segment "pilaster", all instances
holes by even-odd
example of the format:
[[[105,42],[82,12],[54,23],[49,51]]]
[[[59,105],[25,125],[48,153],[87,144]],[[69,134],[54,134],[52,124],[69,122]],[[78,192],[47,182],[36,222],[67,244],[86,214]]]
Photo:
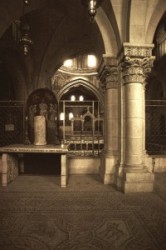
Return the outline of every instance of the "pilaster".
[[[117,168],[118,152],[118,76],[117,59],[104,55],[99,70],[99,75],[101,82],[101,86],[103,90],[104,94],[104,129],[105,133],[104,142],[104,149],[101,156],[100,174],[103,180],[104,184],[115,183],[115,173]]]
[[[145,97],[144,84],[148,73],[150,72],[154,58],[152,56],[152,51],[153,45],[146,45],[142,46],[129,44],[125,43],[121,57],[122,75],[123,79],[124,91],[124,136],[124,160],[121,175],[118,179],[117,186],[125,192],[148,192],[153,191],[153,186],[154,176],[152,173],[148,173],[146,166],[144,166],[145,144]]]

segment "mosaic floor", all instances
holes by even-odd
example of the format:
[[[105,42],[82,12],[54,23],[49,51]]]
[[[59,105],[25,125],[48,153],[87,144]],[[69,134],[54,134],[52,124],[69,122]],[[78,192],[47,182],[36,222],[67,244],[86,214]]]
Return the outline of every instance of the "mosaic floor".
[[[97,176],[93,175],[85,176],[72,176],[69,180],[68,186],[65,190],[60,188],[60,178],[52,176],[20,176],[6,188],[0,186],[0,250],[122,250],[145,250],[166,249],[166,173],[156,175],[154,193],[124,194],[117,191],[109,185],[103,185]]]

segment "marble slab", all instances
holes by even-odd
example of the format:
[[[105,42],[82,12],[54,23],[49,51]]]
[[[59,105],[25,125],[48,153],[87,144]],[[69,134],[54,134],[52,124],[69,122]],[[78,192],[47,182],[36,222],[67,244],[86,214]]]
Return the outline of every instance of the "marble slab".
[[[68,145],[49,145],[39,146],[33,145],[15,144],[11,144],[13,145],[3,146],[5,147],[0,147],[0,152],[3,153],[36,153],[55,153],[66,154],[68,151]]]

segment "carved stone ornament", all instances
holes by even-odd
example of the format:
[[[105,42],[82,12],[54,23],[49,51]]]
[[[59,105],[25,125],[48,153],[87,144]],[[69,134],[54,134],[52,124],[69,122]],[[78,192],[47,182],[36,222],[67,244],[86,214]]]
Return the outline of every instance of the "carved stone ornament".
[[[144,72],[144,74],[147,78],[147,74],[148,76],[149,74],[150,73],[153,66],[153,63],[155,59],[155,56],[152,56],[148,58],[144,58],[142,64]]]
[[[100,68],[99,75],[101,82],[102,87],[104,90],[110,88],[117,88],[118,86],[118,74],[117,61],[113,58],[115,60],[112,60],[108,58],[106,60],[105,57]]]
[[[70,79],[68,75],[63,73],[59,71],[58,70],[54,76],[53,75],[52,82],[52,89],[56,94],[68,81],[69,83]]]
[[[152,50],[154,46],[155,45],[151,44],[146,45],[146,44],[141,46],[139,45],[134,45],[126,43],[124,43],[124,56],[131,57],[151,57],[152,55]]]
[[[134,83],[144,83],[145,80],[148,74],[151,70],[151,68],[153,64],[153,57],[147,57],[143,58],[135,57],[129,57],[125,56],[122,65],[122,70],[124,82],[125,84],[133,82]]]

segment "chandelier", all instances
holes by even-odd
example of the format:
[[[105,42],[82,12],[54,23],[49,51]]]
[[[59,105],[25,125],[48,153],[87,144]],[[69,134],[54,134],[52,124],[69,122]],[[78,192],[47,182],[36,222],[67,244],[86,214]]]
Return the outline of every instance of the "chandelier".
[[[33,42],[30,36],[30,27],[28,23],[27,22],[27,21],[24,16],[24,7],[30,4],[30,0],[23,0],[23,13],[20,26],[20,31],[21,35],[19,41],[20,45],[24,55],[28,55],[29,52],[32,44],[33,44]]]
[[[27,23],[26,24],[23,20],[20,26],[21,36],[19,41],[21,48],[23,51],[23,53],[25,56],[28,55],[28,54],[30,50],[30,48],[33,43],[33,42],[30,36],[30,27]]]
[[[97,8],[100,6],[103,1],[104,0],[82,0],[82,4],[87,8],[88,8],[88,12],[90,17],[90,21],[93,22],[94,22],[94,18],[97,12]]]

